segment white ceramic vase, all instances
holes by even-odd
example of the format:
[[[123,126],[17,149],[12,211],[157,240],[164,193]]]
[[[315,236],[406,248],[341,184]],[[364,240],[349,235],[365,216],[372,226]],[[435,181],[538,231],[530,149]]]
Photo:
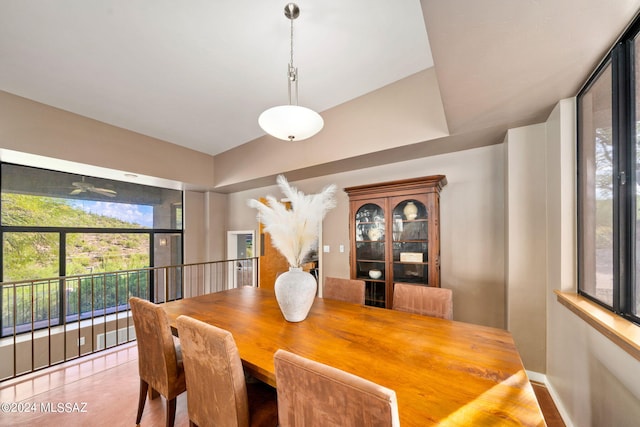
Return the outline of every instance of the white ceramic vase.
[[[316,280],[312,274],[303,271],[301,268],[290,267],[289,271],[281,274],[276,279],[274,288],[277,302],[283,315],[288,322],[298,322],[302,321],[307,317],[316,296],[317,284]]]

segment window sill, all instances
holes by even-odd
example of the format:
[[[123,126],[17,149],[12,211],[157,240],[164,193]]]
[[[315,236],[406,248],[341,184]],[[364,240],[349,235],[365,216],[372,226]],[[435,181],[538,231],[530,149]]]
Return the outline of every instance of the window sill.
[[[640,326],[633,323],[607,310],[595,303],[574,293],[568,292],[563,292],[555,290],[558,302],[566,307],[617,345],[636,359],[640,361]]]

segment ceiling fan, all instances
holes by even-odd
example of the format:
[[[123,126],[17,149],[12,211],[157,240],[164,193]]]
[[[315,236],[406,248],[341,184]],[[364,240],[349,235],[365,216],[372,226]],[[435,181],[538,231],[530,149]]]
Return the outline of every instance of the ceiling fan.
[[[103,195],[109,197],[115,197],[117,194],[117,192],[113,190],[104,188],[96,187],[92,184],[84,182],[84,177],[82,177],[82,182],[72,182],[72,186],[75,187],[69,194],[71,195],[75,195],[86,192],[91,192]]]

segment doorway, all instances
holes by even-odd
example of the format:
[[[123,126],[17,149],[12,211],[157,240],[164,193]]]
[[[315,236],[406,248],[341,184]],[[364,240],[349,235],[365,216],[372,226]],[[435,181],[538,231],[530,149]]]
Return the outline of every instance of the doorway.
[[[236,260],[232,268],[229,268],[229,284],[231,288],[248,285],[256,286],[256,279],[253,265],[253,261],[247,259],[255,256],[254,247],[255,249],[255,231],[251,230],[240,230],[236,231],[227,231],[227,260]],[[248,260],[243,262],[244,258]]]

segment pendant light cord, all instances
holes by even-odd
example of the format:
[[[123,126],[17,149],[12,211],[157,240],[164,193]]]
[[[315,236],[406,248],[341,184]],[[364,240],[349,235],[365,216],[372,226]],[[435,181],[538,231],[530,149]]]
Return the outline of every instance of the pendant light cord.
[[[291,18],[290,21],[290,65],[293,69],[293,39],[294,35],[293,28],[293,18]]]
[[[295,103],[294,105],[298,105],[298,79],[297,70],[293,64],[293,35],[294,37],[293,28],[293,22],[295,18],[290,18],[290,62],[288,68],[288,89],[289,105],[292,105],[292,82],[295,84],[294,91],[295,99]]]
[[[268,134],[285,141],[299,141],[310,138],[319,132],[324,127],[324,121],[318,113],[308,108],[304,107],[298,105],[298,69],[293,65],[294,57],[294,44],[293,39],[294,35],[293,20],[299,17],[300,11],[298,7],[295,3],[288,3],[284,9],[284,14],[286,18],[290,19],[290,61],[287,72],[288,92],[288,105],[280,105],[267,109],[259,116],[258,121],[261,128]],[[295,94],[291,93],[295,90]]]

